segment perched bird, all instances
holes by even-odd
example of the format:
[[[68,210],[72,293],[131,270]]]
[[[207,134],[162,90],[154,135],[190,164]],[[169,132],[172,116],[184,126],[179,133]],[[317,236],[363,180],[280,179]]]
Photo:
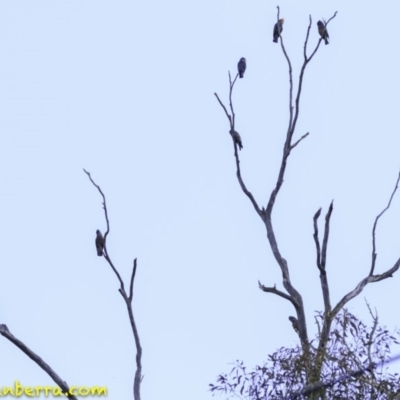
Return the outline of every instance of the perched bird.
[[[280,37],[282,30],[283,32],[283,28],[284,18],[280,19],[279,20],[274,26],[273,33],[273,42],[276,43],[278,42],[278,38]]]
[[[238,69],[239,77],[242,78],[243,78],[244,73],[246,69],[246,59],[243,57],[239,59],[238,65]]]
[[[322,39],[324,39],[325,43],[325,45],[327,45],[329,44],[328,37],[329,39],[329,35],[324,22],[323,22],[319,20],[317,23],[318,29],[318,31]]]
[[[97,254],[98,256],[102,256],[103,254],[104,243],[104,239],[100,231],[98,230],[96,230],[96,236],[97,234],[95,241],[96,248],[97,250]]]
[[[292,322],[292,326],[296,333],[298,334],[299,332],[299,325],[298,321],[295,317],[291,316],[289,316],[288,319]]]
[[[232,129],[231,128],[230,133],[233,139],[234,143],[238,145],[240,150],[243,148],[243,147],[240,135],[239,134],[236,130]]]

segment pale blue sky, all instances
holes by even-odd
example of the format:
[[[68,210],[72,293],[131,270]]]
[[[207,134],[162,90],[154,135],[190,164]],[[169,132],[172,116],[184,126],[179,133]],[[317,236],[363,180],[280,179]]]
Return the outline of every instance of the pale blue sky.
[[[143,399],[203,400],[212,398],[207,386],[236,359],[244,359],[249,367],[262,362],[279,347],[298,343],[287,317],[295,313],[287,301],[259,291],[257,281],[282,288],[281,275],[267,243],[265,229],[237,182],[228,123],[213,94],[215,90],[226,103],[228,92],[227,70],[235,73],[238,60],[244,56],[249,64],[244,78],[237,83],[234,95],[237,126],[244,143],[241,159],[243,177],[260,204],[264,206],[276,180],[288,118],[288,68],[279,46],[272,43],[272,27],[276,20],[276,2],[207,0],[195,3],[181,0],[144,2],[122,1],[18,1],[0,3],[0,113],[1,261],[0,321],[52,366],[69,385],[107,385],[110,399],[131,399],[135,350],[125,307],[118,290],[118,284],[106,262],[95,254],[95,229],[106,229],[100,197],[81,169],[86,168],[107,195],[111,227],[107,248],[124,279],[129,279],[133,258],[139,258],[134,306],[143,347]],[[323,307],[312,235],[312,216],[321,205],[324,216],[331,200],[335,200],[327,265],[333,305],[369,272],[371,257],[371,229],[374,218],[386,204],[400,168],[398,120],[399,60],[397,22],[399,6],[388,0],[360,6],[347,1],[304,0],[299,5],[287,0],[279,3],[285,22],[283,36],[297,79],[309,14],[314,17],[309,46],[314,47],[318,39],[316,20],[339,13],[329,26],[331,45],[322,47],[306,71],[297,138],[309,130],[310,136],[293,151],[273,218],[282,253],[289,263],[293,282],[303,295],[310,334],[315,332],[313,314]],[[391,328],[398,327],[399,275],[370,286],[349,306],[349,310],[369,322],[364,296],[379,312],[381,323]],[[19,380],[26,385],[53,385],[52,380],[7,340],[0,339],[0,386]],[[378,260],[377,273],[389,268],[399,256],[400,195],[377,229]]]

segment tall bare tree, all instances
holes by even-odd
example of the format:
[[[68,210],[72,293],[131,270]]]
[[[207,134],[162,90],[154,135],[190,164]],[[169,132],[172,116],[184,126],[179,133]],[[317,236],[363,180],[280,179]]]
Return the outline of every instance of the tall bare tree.
[[[289,265],[281,251],[275,234],[275,230],[272,221],[272,215],[278,196],[283,184],[290,154],[299,143],[308,136],[308,131],[296,140],[296,128],[300,112],[300,105],[304,78],[307,67],[317,53],[323,41],[327,45],[329,23],[336,17],[337,11],[325,22],[318,21],[316,32],[321,35],[313,51],[309,54],[308,47],[312,25],[312,19],[310,15],[303,50],[303,62],[300,70],[297,87],[294,89],[292,64],[284,44],[282,28],[276,36],[279,40],[283,55],[287,62],[289,79],[289,117],[287,130],[284,135],[283,154],[275,186],[273,187],[266,206],[261,206],[246,184],[241,171],[238,147],[245,139],[242,134],[240,142],[236,139],[241,137],[235,128],[235,114],[233,102],[233,93],[238,74],[233,80],[229,72],[229,107],[225,106],[218,95],[214,93],[229,122],[229,131],[232,137],[237,178],[244,195],[248,198],[257,214],[266,228],[268,242],[276,262],[282,273],[282,283],[283,289],[279,289],[275,286],[267,286],[259,282],[259,287],[263,292],[274,294],[287,301],[293,306],[296,317],[290,316],[289,318],[300,340],[304,370],[306,374],[306,386],[310,387],[319,387],[323,365],[329,355],[327,350],[333,322],[349,301],[361,293],[367,284],[381,281],[392,276],[398,269],[400,265],[400,258],[382,274],[375,274],[375,267],[377,255],[375,234],[377,225],[381,216],[389,209],[400,179],[399,175],[387,205],[376,218],[372,230],[372,255],[371,266],[367,268],[366,275],[353,290],[346,294],[342,298],[336,305],[332,306],[330,297],[329,284],[326,266],[331,217],[333,212],[333,200],[329,206],[325,216],[322,239],[320,239],[318,222],[322,211],[321,207],[313,216],[314,238],[316,253],[316,262],[320,278],[320,284],[323,297],[323,306],[322,325],[316,348],[312,347],[308,334],[303,299],[295,284],[291,279]],[[309,393],[308,398],[320,398],[321,392],[315,390],[307,392],[307,387],[304,393]],[[283,19],[280,18],[280,10],[277,6],[277,23],[282,27]]]

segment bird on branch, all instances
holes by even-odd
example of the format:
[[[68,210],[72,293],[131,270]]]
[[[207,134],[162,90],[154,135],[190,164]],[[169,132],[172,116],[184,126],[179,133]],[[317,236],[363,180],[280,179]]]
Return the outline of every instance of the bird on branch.
[[[243,57],[239,59],[238,65],[238,69],[239,77],[242,78],[243,78],[244,73],[246,69],[246,59]]]
[[[298,321],[295,317],[291,316],[289,316],[288,319],[292,322],[292,326],[294,330],[298,335],[299,333],[299,325]]]
[[[243,147],[240,135],[239,134],[236,130],[232,129],[231,128],[230,133],[233,139],[234,143],[238,145],[240,150],[243,148]]]
[[[274,26],[273,33],[273,42],[276,43],[278,42],[278,38],[280,37],[282,30],[283,32],[283,28],[284,18],[280,19],[279,20]]]
[[[318,31],[322,39],[324,39],[325,43],[325,45],[328,45],[329,43],[328,38],[329,40],[329,35],[327,30],[326,27],[325,23],[319,20],[317,23],[318,29]]]
[[[100,231],[101,230],[96,230],[96,236],[97,234],[95,241],[96,248],[97,250],[97,254],[98,256],[102,256],[103,255],[104,243],[104,239]]]

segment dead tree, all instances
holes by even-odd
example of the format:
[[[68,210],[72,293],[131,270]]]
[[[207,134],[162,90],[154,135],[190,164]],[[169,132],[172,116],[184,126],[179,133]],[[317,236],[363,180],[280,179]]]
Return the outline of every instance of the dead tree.
[[[229,72],[229,109],[223,103],[217,93],[214,93],[228,120],[233,143],[237,178],[242,191],[250,201],[255,211],[265,226],[269,245],[282,274],[282,283],[284,290],[279,289],[275,286],[266,286],[258,282],[261,290],[267,293],[272,293],[290,302],[294,308],[297,317],[289,317],[299,337],[303,354],[306,361],[307,384],[316,388],[320,381],[321,371],[326,355],[326,345],[328,340],[332,322],[338,314],[349,301],[361,293],[367,284],[380,281],[393,276],[400,266],[400,257],[392,267],[380,274],[375,274],[376,253],[375,234],[377,224],[381,216],[389,209],[400,180],[400,173],[397,179],[396,184],[386,208],[376,217],[372,232],[372,262],[367,274],[354,289],[345,295],[335,306],[331,305],[327,272],[326,268],[330,223],[333,210],[333,200],[331,203],[325,216],[324,232],[321,244],[318,229],[318,220],[321,214],[321,208],[316,212],[313,218],[317,265],[319,272],[324,305],[323,321],[320,338],[316,351],[312,351],[308,336],[303,299],[290,277],[290,272],[288,264],[279,247],[272,222],[272,213],[279,193],[282,187],[289,158],[292,150],[304,139],[308,136],[308,131],[296,140],[296,126],[300,111],[300,103],[305,72],[308,65],[316,54],[321,44],[327,37],[327,25],[336,17],[337,12],[323,24],[325,28],[314,50],[309,55],[307,50],[312,24],[312,19],[310,15],[303,50],[303,62],[300,70],[297,88],[294,95],[293,73],[292,65],[284,45],[282,34],[279,36],[281,48],[288,65],[289,81],[289,119],[284,141],[282,158],[275,186],[272,190],[265,207],[260,205],[246,185],[241,172],[238,148],[238,142],[232,132],[236,132],[235,127],[235,115],[232,97],[238,74],[233,80]],[[310,399],[319,394],[306,388],[304,394],[308,394]],[[280,10],[277,6],[277,24],[280,19]]]
[[[124,283],[122,278],[111,259],[107,249],[107,237],[110,232],[110,226],[105,196],[99,185],[96,184],[89,173],[84,168],[84,171],[87,175],[92,183],[97,189],[102,197],[102,201],[107,228],[101,245],[104,257],[119,281],[120,286],[118,290],[122,297],[127,308],[130,323],[136,346],[136,368],[133,388],[134,400],[140,400],[141,398],[140,393],[141,383],[143,379],[142,372],[142,349],[137,327],[135,320],[132,306],[134,282],[137,266],[137,258],[134,259],[133,264],[129,287],[129,294],[126,292]]]

